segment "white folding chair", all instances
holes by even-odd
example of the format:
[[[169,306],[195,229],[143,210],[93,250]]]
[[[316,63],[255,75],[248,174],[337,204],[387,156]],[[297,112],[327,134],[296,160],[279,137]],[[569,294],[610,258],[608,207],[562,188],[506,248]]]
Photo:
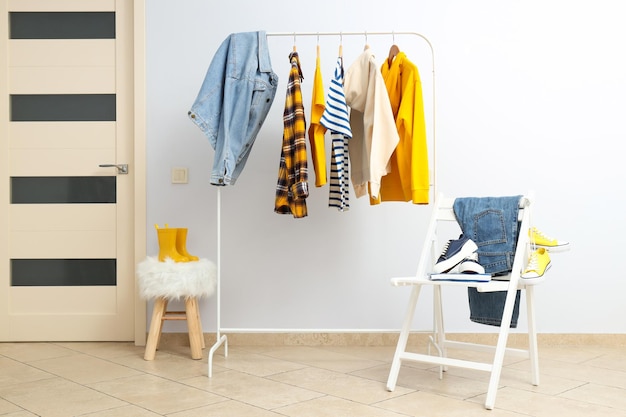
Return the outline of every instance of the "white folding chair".
[[[457,367],[490,372],[490,377],[485,404],[485,409],[493,409],[504,359],[506,353],[522,355],[530,359],[532,379],[531,384],[539,385],[539,377],[533,289],[543,278],[528,280],[520,278],[529,256],[530,247],[528,234],[532,196],[524,196],[520,201],[519,219],[521,225],[511,273],[504,277],[499,277],[488,282],[444,281],[429,280],[429,275],[440,254],[444,243],[438,233],[445,222],[456,222],[453,206],[455,199],[439,194],[436,199],[424,244],[420,257],[416,275],[412,277],[391,278],[391,283],[395,286],[413,286],[387,383],[387,390],[394,391],[402,362],[409,361],[435,364],[440,366],[440,378],[447,367]],[[506,299],[496,345],[489,345],[448,340],[444,331],[443,314],[442,287],[475,287],[478,292],[506,291]],[[430,341],[435,345],[434,354],[425,354],[413,353],[406,350],[418,300],[422,286],[432,286],[434,295],[433,306],[434,329]],[[528,336],[528,349],[515,349],[507,347],[507,343],[514,307],[517,289],[524,290],[526,297]],[[479,362],[448,357],[448,348],[466,349],[493,353],[492,362]]]

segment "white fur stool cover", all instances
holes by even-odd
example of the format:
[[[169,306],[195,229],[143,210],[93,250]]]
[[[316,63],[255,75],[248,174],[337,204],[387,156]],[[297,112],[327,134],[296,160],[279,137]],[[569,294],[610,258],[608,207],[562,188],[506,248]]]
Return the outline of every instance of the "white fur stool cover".
[[[158,261],[158,257],[148,257],[143,261],[139,263],[136,269],[140,294],[143,299],[164,298],[171,300],[178,300],[182,298],[193,297],[210,297],[215,291],[217,270],[215,264],[207,259],[201,259],[197,261],[185,262],[175,262],[169,258],[162,262]]]

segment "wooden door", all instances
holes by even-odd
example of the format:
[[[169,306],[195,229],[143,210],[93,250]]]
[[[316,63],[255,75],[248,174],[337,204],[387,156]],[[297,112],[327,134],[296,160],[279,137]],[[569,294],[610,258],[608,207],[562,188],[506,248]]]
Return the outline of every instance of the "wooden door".
[[[7,58],[0,65],[1,84],[0,125],[0,198],[0,341],[97,341],[135,340],[135,290],[134,147],[133,0],[10,0],[2,2],[0,54]]]

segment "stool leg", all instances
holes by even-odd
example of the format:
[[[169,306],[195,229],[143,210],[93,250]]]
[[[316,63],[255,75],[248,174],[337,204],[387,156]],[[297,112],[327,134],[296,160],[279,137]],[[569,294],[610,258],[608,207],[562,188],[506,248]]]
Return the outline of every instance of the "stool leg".
[[[156,345],[155,349],[158,350],[160,345],[160,340],[162,335],[162,331],[165,320],[167,320],[167,315],[168,299],[163,298],[162,315],[160,321],[159,331],[157,336]]]
[[[201,346],[203,350],[206,348],[203,331],[202,328],[201,319],[199,309],[199,305],[196,309],[197,313],[198,327],[200,332]]]
[[[144,358],[145,360],[149,361],[154,359],[159,341],[162,327],[162,320],[168,302],[163,298],[159,298],[155,300],[148,338],[147,340]]]
[[[190,297],[185,300],[186,308],[186,315],[192,359],[202,359],[202,330],[200,326],[198,305],[196,297]]]

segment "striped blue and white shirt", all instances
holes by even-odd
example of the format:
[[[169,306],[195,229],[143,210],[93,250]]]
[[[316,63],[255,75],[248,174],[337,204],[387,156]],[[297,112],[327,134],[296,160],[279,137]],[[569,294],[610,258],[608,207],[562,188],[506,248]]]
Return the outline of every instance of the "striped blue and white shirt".
[[[352,137],[352,133],[349,120],[349,113],[343,89],[344,77],[343,58],[339,57],[335,68],[334,77],[331,82],[327,96],[326,108],[319,122],[331,132],[332,148],[331,154],[329,196],[329,207],[335,207],[341,211],[345,211],[349,210],[349,175],[348,152],[348,139]]]
[[[346,103],[343,87],[344,79],[343,59],[340,56],[337,61],[333,79],[331,81],[327,96],[326,107],[321,119],[320,123],[325,127],[332,132],[336,132],[341,133],[351,139],[352,135],[349,119],[348,107]]]

